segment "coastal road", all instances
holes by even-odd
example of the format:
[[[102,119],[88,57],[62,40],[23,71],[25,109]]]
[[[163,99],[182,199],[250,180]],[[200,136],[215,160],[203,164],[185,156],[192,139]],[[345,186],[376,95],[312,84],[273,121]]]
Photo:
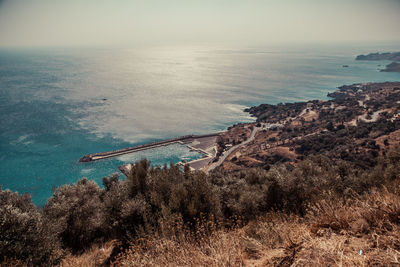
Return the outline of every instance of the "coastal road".
[[[229,155],[237,149],[253,141],[255,138],[256,133],[262,129],[261,127],[254,127],[250,137],[245,141],[237,145],[233,146],[228,150],[223,153],[220,157],[218,161],[213,163],[208,167],[206,171],[207,173],[213,170],[222,164]]]

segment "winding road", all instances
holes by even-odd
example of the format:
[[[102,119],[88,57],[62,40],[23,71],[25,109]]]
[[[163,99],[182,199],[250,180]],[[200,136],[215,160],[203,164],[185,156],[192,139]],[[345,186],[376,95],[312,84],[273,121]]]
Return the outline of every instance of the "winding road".
[[[207,173],[213,170],[222,164],[227,157],[233,152],[240,147],[241,147],[253,141],[255,138],[256,133],[262,129],[261,127],[254,127],[252,132],[249,138],[245,141],[241,143],[231,147],[231,148],[223,153],[220,157],[218,161],[211,164],[206,170]]]

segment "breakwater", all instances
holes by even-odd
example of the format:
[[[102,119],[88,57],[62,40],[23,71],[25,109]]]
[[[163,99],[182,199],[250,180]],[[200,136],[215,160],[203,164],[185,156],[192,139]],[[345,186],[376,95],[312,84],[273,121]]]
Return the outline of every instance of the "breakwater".
[[[173,144],[178,143],[182,144],[189,143],[196,139],[209,137],[218,136],[220,133],[211,133],[213,134],[199,135],[187,135],[176,138],[168,139],[156,142],[149,143],[130,147],[111,151],[106,152],[102,152],[91,154],[85,155],[78,161],[83,162],[89,162],[114,157],[126,154],[142,151],[150,149]]]

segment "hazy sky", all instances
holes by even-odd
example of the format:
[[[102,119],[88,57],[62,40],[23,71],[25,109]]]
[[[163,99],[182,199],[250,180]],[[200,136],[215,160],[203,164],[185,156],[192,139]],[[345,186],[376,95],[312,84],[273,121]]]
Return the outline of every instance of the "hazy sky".
[[[0,0],[0,46],[40,46],[99,45],[194,44],[202,43],[221,44],[246,44],[257,45],[275,43],[300,42],[363,41],[400,41],[400,0],[194,0]]]

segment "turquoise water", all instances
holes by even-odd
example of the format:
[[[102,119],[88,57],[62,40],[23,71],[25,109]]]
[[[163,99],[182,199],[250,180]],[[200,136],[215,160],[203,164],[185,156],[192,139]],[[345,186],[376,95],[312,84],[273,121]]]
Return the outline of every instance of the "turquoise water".
[[[70,48],[66,49],[0,49],[0,183],[2,187],[23,193],[31,193],[36,204],[43,205],[52,192],[52,187],[74,182],[83,176],[93,179],[100,184],[103,177],[116,172],[119,165],[147,157],[156,165],[201,157],[183,146],[176,145],[91,163],[78,163],[79,158],[88,153],[100,152],[188,134],[203,134],[223,130],[234,123],[252,121],[248,115],[242,111],[246,107],[263,103],[289,102],[314,99],[326,99],[326,94],[341,85],[362,82],[400,81],[400,73],[378,72],[387,62],[354,61],[354,57],[360,53],[400,50],[400,46],[392,45],[379,46],[299,47],[278,47],[245,49],[220,47],[172,47],[137,49]],[[341,65],[350,65],[346,69]]]

